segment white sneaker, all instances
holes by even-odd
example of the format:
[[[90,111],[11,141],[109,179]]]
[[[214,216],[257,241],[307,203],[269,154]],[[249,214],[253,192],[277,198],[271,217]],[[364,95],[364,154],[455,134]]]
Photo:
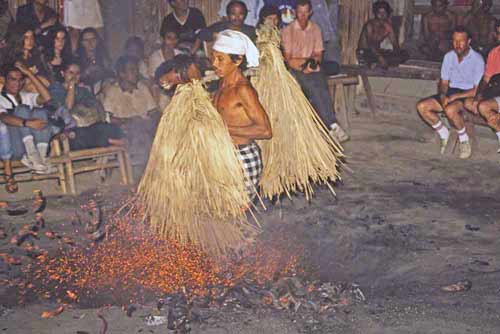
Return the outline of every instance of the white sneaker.
[[[346,132],[340,127],[341,126],[337,124],[334,126],[332,126],[329,132],[329,135],[333,138],[340,143],[344,142],[350,139],[350,138]]]
[[[469,159],[472,153],[471,146],[469,141],[465,141],[467,142],[460,142],[459,145],[459,153],[460,151],[459,158],[462,159]]]
[[[34,173],[39,173],[41,174],[46,173],[47,169],[47,166],[43,164],[36,162],[34,162],[27,157],[27,155],[23,155],[22,160],[21,158],[21,163],[32,170],[36,172]]]

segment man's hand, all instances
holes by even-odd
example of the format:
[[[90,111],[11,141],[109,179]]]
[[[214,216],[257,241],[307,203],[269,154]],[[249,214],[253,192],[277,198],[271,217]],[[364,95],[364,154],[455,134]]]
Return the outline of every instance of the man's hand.
[[[37,130],[41,130],[44,129],[47,123],[45,120],[37,119],[33,119],[31,120],[27,120],[26,122],[26,126],[33,129]]]
[[[472,104],[472,108],[471,112],[477,115],[479,114],[479,110],[478,108],[480,103],[482,99],[481,95],[477,95],[473,100]]]
[[[33,73],[27,66],[20,62],[18,60],[14,65],[21,73],[27,76],[33,75]]]
[[[445,95],[441,95],[440,100],[440,102],[443,108],[445,108],[450,102],[450,101],[449,97]]]

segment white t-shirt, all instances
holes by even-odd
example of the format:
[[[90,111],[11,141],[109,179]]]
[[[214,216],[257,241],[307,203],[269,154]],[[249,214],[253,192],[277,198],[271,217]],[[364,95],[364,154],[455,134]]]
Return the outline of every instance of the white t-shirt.
[[[83,29],[88,27],[97,28],[103,28],[103,21],[101,12],[98,0],[65,0],[64,3],[64,25],[70,27],[78,29]]]
[[[37,99],[39,95],[38,93],[32,93],[20,91],[20,95],[22,103],[29,106],[30,108],[41,107],[37,102]],[[16,99],[15,96],[11,95],[12,94],[7,94],[7,96],[10,98],[10,102],[8,98],[7,100],[3,95],[0,95],[0,113],[6,113],[8,109],[12,109],[12,108],[17,106],[18,104]]]

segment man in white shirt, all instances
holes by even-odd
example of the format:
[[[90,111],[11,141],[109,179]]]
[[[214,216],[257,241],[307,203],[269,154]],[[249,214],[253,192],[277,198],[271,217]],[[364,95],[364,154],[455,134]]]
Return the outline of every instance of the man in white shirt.
[[[261,9],[264,5],[264,0],[240,0],[247,6],[248,13],[245,19],[244,23],[251,26],[255,27],[259,20],[259,13]],[[235,0],[222,0],[220,6],[219,13],[218,11],[218,16],[223,19],[227,17],[227,7],[230,2]]]
[[[471,38],[468,32],[462,27],[458,27],[454,29],[452,37],[453,43],[453,50],[448,52],[444,57],[441,69],[441,78],[439,86],[439,94],[430,97],[420,101],[417,105],[418,112],[424,121],[431,126],[436,131],[440,138],[441,143],[440,148],[441,154],[444,154],[449,138],[449,130],[440,120],[438,113],[445,112],[446,116],[450,122],[457,130],[460,144],[459,147],[461,159],[468,159],[471,155],[471,147],[468,136],[466,132],[465,123],[461,111],[464,107],[464,102],[466,98],[474,97],[484,72],[485,66],[483,58],[479,53],[470,48]]]
[[[45,173],[49,170],[46,159],[49,141],[51,136],[51,129],[47,125],[47,112],[43,109],[35,109],[50,101],[51,97],[46,87],[41,82],[27,67],[17,62],[14,66],[8,66],[4,69],[5,83],[0,96],[0,156],[6,167],[6,176],[12,178],[11,158],[19,158],[28,167],[39,173]],[[28,93],[22,91],[26,77],[35,85],[37,93]],[[6,183],[13,191],[15,181],[12,179]]]

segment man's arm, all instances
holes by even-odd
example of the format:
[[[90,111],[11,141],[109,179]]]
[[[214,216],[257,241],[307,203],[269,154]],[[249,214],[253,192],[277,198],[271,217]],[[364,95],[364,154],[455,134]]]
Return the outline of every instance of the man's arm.
[[[51,96],[46,86],[41,82],[37,76],[33,74],[31,70],[29,69],[23,64],[19,62],[15,62],[15,67],[19,69],[21,73],[28,77],[32,82],[34,84],[35,88],[39,95],[36,101],[38,105],[42,105],[50,101],[51,100]]]
[[[450,103],[449,102],[449,97],[448,99],[447,94],[449,87],[449,80],[445,80],[441,79],[439,83],[438,88],[440,96],[440,102],[443,108]]]
[[[240,99],[247,116],[252,121],[251,125],[241,127],[235,126],[228,126],[228,130],[231,136],[244,137],[252,140],[255,139],[270,139],[272,136],[272,131],[269,119],[265,111],[260,103],[255,89],[249,85],[242,85],[237,90],[237,94]]]
[[[46,121],[40,119],[36,119],[26,120],[16,116],[7,114],[8,113],[0,113],[0,121],[5,124],[10,126],[19,127],[24,127],[24,126],[37,130],[42,130],[46,125]]]
[[[398,37],[397,37],[391,24],[389,23],[387,23],[387,28],[389,32],[389,34],[388,36],[391,43],[394,51],[398,51],[400,49]]]
[[[457,93],[449,96],[448,104],[456,100],[465,98],[474,97],[478,88],[478,86],[474,86],[473,88],[460,93]]]

